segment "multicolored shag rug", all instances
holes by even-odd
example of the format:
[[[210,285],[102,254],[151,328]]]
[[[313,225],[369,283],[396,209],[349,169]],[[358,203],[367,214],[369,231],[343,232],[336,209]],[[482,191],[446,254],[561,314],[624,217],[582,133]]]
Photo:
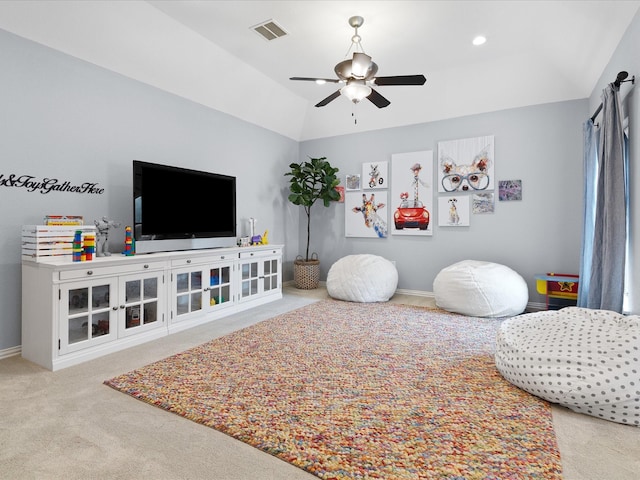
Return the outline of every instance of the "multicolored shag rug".
[[[472,318],[430,309],[386,303],[352,303],[327,299],[235,332],[182,353],[109,380],[104,383],[134,397],[230,435],[324,479],[505,479],[562,479],[560,460],[549,404],[510,385],[495,369],[493,354],[499,320]]]

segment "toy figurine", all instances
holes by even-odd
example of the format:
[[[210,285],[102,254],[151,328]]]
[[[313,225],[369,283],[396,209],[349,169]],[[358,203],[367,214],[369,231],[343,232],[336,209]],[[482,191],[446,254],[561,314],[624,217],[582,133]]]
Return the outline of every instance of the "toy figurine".
[[[126,256],[131,256],[135,255],[135,251],[133,235],[131,226],[125,226],[125,249],[122,253]]]
[[[109,251],[109,232],[110,228],[119,228],[120,223],[110,220],[104,215],[101,220],[95,220],[94,223],[96,225],[98,234],[97,237],[97,243],[96,254],[98,257],[109,256],[112,254]]]

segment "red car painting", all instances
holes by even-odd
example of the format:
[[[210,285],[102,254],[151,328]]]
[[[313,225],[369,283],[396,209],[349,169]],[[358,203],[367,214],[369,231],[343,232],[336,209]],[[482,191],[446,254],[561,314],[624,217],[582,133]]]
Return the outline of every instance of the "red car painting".
[[[419,206],[407,207],[398,207],[394,213],[394,221],[396,230],[401,230],[405,228],[418,228],[421,230],[427,230],[430,219],[430,213],[425,207],[420,204]]]

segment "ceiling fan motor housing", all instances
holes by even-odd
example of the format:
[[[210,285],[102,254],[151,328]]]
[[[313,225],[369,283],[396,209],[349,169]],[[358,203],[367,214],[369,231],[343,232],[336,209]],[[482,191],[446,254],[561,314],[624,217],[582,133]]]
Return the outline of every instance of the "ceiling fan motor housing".
[[[337,76],[342,80],[347,81],[352,78],[371,80],[377,72],[378,68],[377,64],[375,62],[369,61],[367,65],[364,65],[363,62],[358,63],[352,59],[350,60],[345,60],[337,64],[334,69]],[[357,55],[362,55],[360,54],[354,54],[354,58]],[[366,56],[370,59],[371,57]]]

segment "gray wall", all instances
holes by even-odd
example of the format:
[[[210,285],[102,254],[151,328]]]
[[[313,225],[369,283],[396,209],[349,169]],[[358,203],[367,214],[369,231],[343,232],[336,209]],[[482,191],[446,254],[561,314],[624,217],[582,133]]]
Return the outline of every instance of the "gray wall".
[[[25,224],[41,224],[46,214],[82,214],[88,223],[105,215],[125,225],[132,224],[132,160],[136,159],[237,176],[239,232],[247,233],[247,218],[256,217],[259,232],[268,229],[270,243],[286,244],[293,251],[297,250],[298,211],[290,206],[283,195],[287,180],[283,175],[289,163],[298,160],[298,142],[79,60],[0,30],[0,173],[3,177],[29,175],[38,179],[54,178],[76,184],[95,182],[105,189],[103,195],[86,195],[58,192],[44,193],[28,192],[26,188],[0,186],[0,353],[21,345],[21,227]],[[122,241],[118,241],[118,229],[110,238],[111,251],[122,251],[125,231],[121,228]],[[215,215],[215,206],[202,206],[204,215]],[[39,301],[35,291],[33,301]]]
[[[486,135],[495,135],[495,174],[498,180],[519,179],[523,180],[523,201],[497,202],[494,215],[472,215],[470,227],[439,228],[435,218],[433,237],[390,236],[386,239],[344,238],[344,204],[333,204],[330,208],[314,207],[311,249],[321,255],[323,280],[331,264],[343,255],[362,252],[378,254],[396,261],[400,274],[399,289],[430,292],[435,275],[444,266],[467,257],[509,264],[527,280],[531,302],[545,301],[535,290],[533,274],[549,271],[578,272],[582,206],[582,122],[596,110],[604,83],[611,82],[619,70],[640,74],[640,60],[634,52],[640,41],[640,20],[637,14],[590,99],[534,106],[406,127],[363,133],[343,136],[298,143],[276,134],[65,55],[0,30],[0,106],[0,174],[56,178],[73,183],[96,182],[105,189],[104,194],[95,196],[66,193],[38,194],[15,187],[0,186],[0,353],[20,346],[20,231],[23,224],[40,224],[45,214],[82,214],[89,222],[104,215],[131,224],[131,160],[140,159],[238,176],[238,216],[240,231],[246,231],[246,218],[258,218],[258,230],[269,229],[271,243],[285,243],[285,280],[291,279],[291,262],[302,250],[305,238],[302,209],[288,204],[285,173],[289,163],[311,156],[325,156],[339,168],[342,180],[347,173],[360,173],[362,162],[391,160],[391,154],[432,149],[436,158],[437,142]],[[639,98],[628,86],[623,89],[632,138],[640,138]],[[632,185],[638,182],[640,152],[632,139]],[[632,213],[633,243],[639,249],[640,231]],[[632,188],[633,213],[640,205],[640,199]],[[640,299],[640,283],[636,281],[635,296]],[[635,258],[634,271],[640,271],[640,259]],[[112,241],[113,251],[121,247]]]
[[[496,199],[495,214],[471,215],[470,227],[438,227],[435,217],[433,237],[389,236],[385,239],[371,238],[344,238],[345,204],[336,204],[326,209],[315,207],[311,249],[319,253],[323,279],[334,260],[348,254],[373,253],[395,261],[399,272],[399,288],[431,292],[434,278],[443,267],[464,259],[484,260],[505,264],[520,273],[529,285],[530,302],[544,302],[544,297],[538,294],[535,287],[534,274],[548,272],[577,273],[579,269],[579,251],[582,223],[582,123],[588,115],[587,99],[502,111],[412,126],[303,142],[300,151],[301,157],[325,156],[338,168],[343,182],[346,174],[361,173],[362,162],[389,161],[391,175],[391,154],[433,149],[435,180],[438,142],[494,134],[495,146],[495,175],[498,180],[521,179],[523,186],[523,201],[500,202]]]
[[[628,119],[630,146],[630,254],[631,252],[627,305],[628,310],[636,314],[640,313],[640,216],[636,213],[640,211],[640,196],[636,185],[640,185],[640,149],[638,139],[640,139],[640,95],[637,91],[640,80],[640,57],[637,52],[640,44],[640,12],[638,12],[629,26],[616,50],[589,99],[590,110],[589,115],[593,114],[601,102],[601,94],[606,85],[613,82],[620,71],[628,71],[630,80],[634,74],[636,78],[635,85],[629,82],[621,85],[620,93],[625,114]],[[596,120],[598,122],[600,115]]]

